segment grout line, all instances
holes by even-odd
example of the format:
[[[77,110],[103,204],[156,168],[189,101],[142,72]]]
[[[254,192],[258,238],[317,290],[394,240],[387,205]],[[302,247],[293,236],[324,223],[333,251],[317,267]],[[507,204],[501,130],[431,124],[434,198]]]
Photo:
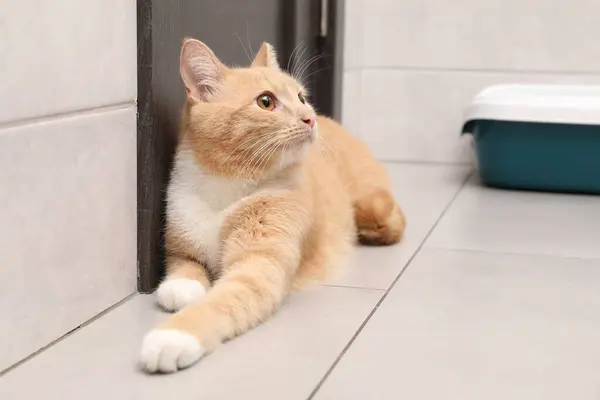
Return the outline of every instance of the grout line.
[[[360,71],[395,71],[418,72],[439,72],[462,73],[500,74],[514,75],[515,74],[542,74],[558,76],[584,76],[592,78],[598,78],[599,74],[594,71],[563,71],[539,70],[531,69],[533,70],[517,69],[509,70],[488,68],[484,69],[452,67],[431,67],[409,66],[363,66]]]
[[[48,122],[57,120],[58,119],[67,119],[82,116],[86,116],[106,112],[116,111],[128,108],[136,105],[136,100],[100,106],[84,109],[59,112],[41,116],[29,117],[12,121],[0,122],[0,130],[20,127],[28,125]]]
[[[444,162],[421,160],[397,160],[381,158],[378,158],[379,161],[386,164],[402,164],[417,165],[438,166],[461,167],[470,167],[474,164],[468,161],[462,162]]]
[[[423,248],[430,250],[437,250],[453,252],[478,253],[481,254],[490,254],[510,256],[525,257],[552,258],[556,258],[568,260],[594,261],[598,261],[600,258],[598,257],[592,257],[570,256],[562,255],[542,254],[526,253],[499,251],[478,249],[460,248],[451,248],[436,246],[428,245]]]
[[[350,73],[354,73],[358,72],[358,73],[362,72],[365,68],[361,66],[357,65],[354,66],[345,68],[342,72],[344,73],[342,74]]]
[[[318,383],[310,394],[307,400],[312,400],[330,375],[352,345],[383,302],[387,296],[408,268],[416,256],[424,246],[424,244],[427,240],[456,199],[469,180],[473,172],[469,172],[466,177],[446,206],[440,214],[438,218],[429,230],[427,234],[419,246],[411,256],[405,265],[385,292],[355,333]]]
[[[355,286],[351,286],[336,284],[324,284],[320,286],[337,288],[352,289],[362,290],[373,291],[377,291],[384,292],[387,290],[385,289],[379,288],[365,287]]]
[[[11,371],[21,366],[65,339],[75,333],[109,313],[127,302],[137,295],[139,293],[134,292],[117,302],[107,308],[63,335],[47,344],[19,361],[3,370],[0,370],[0,378]]]

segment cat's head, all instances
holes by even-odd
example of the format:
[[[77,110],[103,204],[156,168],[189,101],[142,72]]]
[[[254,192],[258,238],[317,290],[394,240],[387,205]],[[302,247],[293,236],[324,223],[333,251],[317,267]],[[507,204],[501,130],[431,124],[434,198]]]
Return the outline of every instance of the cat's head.
[[[286,168],[300,163],[317,134],[315,111],[306,100],[306,90],[295,78],[280,70],[274,49],[267,42],[263,44],[248,68],[230,68],[224,65],[204,43],[193,39],[187,39],[183,42],[180,58],[180,72],[188,95],[182,121],[184,140],[194,151],[196,161],[211,172],[230,177],[258,179],[278,169]]]

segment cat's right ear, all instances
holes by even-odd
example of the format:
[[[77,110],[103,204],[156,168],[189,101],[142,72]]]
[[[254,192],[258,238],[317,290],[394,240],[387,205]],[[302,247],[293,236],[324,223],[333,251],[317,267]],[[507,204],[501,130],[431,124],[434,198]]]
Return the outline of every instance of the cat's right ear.
[[[206,101],[208,97],[217,93],[226,71],[226,68],[215,55],[210,48],[200,41],[189,38],[185,38],[182,44],[180,56],[180,73],[188,95],[193,99],[201,101]]]

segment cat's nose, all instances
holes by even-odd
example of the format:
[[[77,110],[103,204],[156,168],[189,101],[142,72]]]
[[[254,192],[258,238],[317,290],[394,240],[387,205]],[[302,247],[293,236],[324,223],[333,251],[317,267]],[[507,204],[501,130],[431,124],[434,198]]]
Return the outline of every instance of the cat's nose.
[[[304,117],[303,116],[302,121],[308,125],[309,125],[310,128],[313,128],[315,124],[316,120],[316,116],[314,115],[310,115],[312,116]]]

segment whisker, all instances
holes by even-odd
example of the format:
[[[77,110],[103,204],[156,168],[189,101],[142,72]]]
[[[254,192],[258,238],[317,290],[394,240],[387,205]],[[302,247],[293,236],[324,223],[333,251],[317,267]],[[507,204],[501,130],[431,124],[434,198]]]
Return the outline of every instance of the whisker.
[[[321,149],[324,155],[328,156],[331,159],[335,158],[334,157],[334,150],[333,148],[325,138],[326,137],[320,136],[318,141]]]
[[[261,160],[259,164],[258,163],[258,168],[256,169],[257,173],[259,168],[260,168],[260,173],[256,174],[258,179],[263,174],[264,170],[268,164],[269,160],[270,160],[272,155],[277,151],[280,146],[280,142],[276,142],[269,150],[265,151],[264,157],[264,162],[261,157]]]
[[[233,155],[241,147],[245,145],[251,145],[251,142],[257,142],[261,139],[267,136],[277,132],[278,131],[267,131],[269,132],[264,132],[258,135],[251,135],[248,137],[243,139],[241,143],[229,154],[223,162],[224,165]]]
[[[246,48],[243,42],[240,37],[237,33],[233,34],[236,36],[244,51],[247,57],[251,64],[252,61],[252,57],[251,59],[250,55],[246,49]]]
[[[320,68],[314,71],[313,71],[309,74],[302,78],[304,79],[304,80],[318,73],[332,68],[328,66],[326,67]]]
[[[251,149],[250,148],[250,153],[246,159],[240,167],[240,172],[245,172],[247,168],[247,165],[250,165],[253,161],[260,153],[260,152],[265,145],[265,143],[262,144],[257,147],[259,148]]]
[[[249,23],[247,18],[246,20],[246,24],[247,42],[250,54],[252,55],[252,59],[251,62],[252,62],[256,55],[252,50],[251,43],[249,35]]]
[[[263,162],[262,157],[259,164],[260,170],[259,176],[261,176],[267,166],[270,159],[275,152],[281,148],[283,152],[290,144],[292,144],[295,138],[294,134],[297,130],[289,129],[281,132],[281,136],[278,136],[278,141],[269,150],[265,151],[264,160]],[[282,165],[281,160],[280,161],[280,165]]]
[[[295,130],[288,130],[286,136],[282,137],[278,144],[281,149],[282,153],[282,160],[280,160],[280,166],[284,165],[283,164],[283,156],[291,144],[293,144],[295,137],[294,132],[295,134]],[[262,173],[264,171],[261,171],[261,175]]]
[[[328,56],[329,55],[323,54],[317,54],[308,59],[308,61],[303,64],[301,69],[298,72],[299,78],[302,79],[302,76],[312,64],[319,60]]]
[[[275,135],[257,148],[252,153],[248,160],[243,164],[242,168],[242,172],[246,172],[252,165],[258,159],[262,152],[266,151],[266,149],[278,140],[278,136]]]
[[[290,64],[294,58],[295,54],[303,45],[303,41],[300,41],[295,47],[290,55],[286,68],[286,71],[290,72]],[[291,71],[292,76],[293,75],[293,71]]]
[[[250,175],[254,176],[258,179],[261,176],[264,169],[268,163],[270,157],[278,147],[280,144],[280,139],[278,135],[270,143],[263,151],[262,155],[258,159],[256,164],[252,170]],[[261,173],[257,175],[258,169],[261,169]],[[264,167],[260,168],[264,163]]]
[[[296,77],[297,76],[297,72],[300,67],[303,63],[302,58],[304,54],[308,48],[308,46],[304,46],[301,52],[294,61],[294,65],[292,69],[292,76]],[[298,61],[295,60],[300,60]]]

